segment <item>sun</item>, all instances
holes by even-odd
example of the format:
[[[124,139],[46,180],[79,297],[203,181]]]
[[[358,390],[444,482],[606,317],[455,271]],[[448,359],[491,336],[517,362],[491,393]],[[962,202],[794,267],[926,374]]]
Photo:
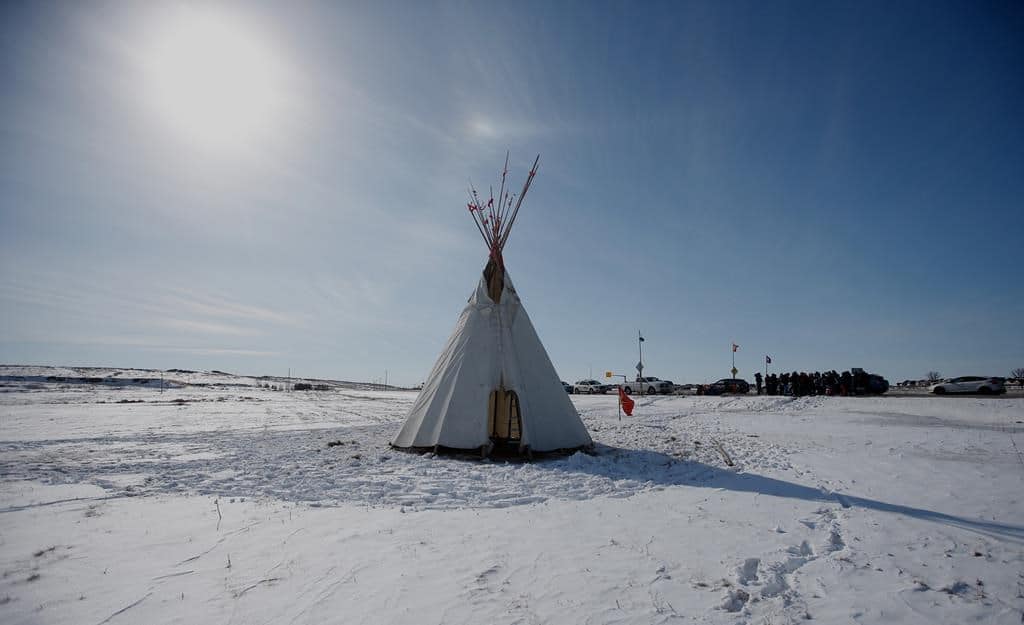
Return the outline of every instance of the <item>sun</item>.
[[[199,147],[220,150],[245,149],[272,132],[280,116],[284,101],[281,61],[268,44],[260,39],[258,31],[238,18],[213,11],[191,8],[182,10],[168,17],[154,35],[143,61],[147,98],[159,116],[180,137]]]

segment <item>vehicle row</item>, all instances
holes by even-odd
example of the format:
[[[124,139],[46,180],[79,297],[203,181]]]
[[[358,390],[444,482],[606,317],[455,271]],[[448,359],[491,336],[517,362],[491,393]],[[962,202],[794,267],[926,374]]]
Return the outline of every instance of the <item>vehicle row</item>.
[[[567,393],[576,394],[605,394],[611,391],[616,391],[620,386],[626,394],[641,394],[645,395],[658,394],[672,394],[675,390],[675,386],[671,380],[661,380],[656,377],[639,377],[635,380],[617,384],[606,384],[594,379],[579,380],[574,385],[562,381],[563,387]]]
[[[605,394],[616,390],[621,386],[625,393],[647,395],[687,394],[691,393],[711,395],[734,394],[746,394],[750,392],[750,386],[748,382],[740,378],[722,379],[708,385],[688,385],[678,386],[669,380],[664,380],[651,376],[646,376],[618,384],[607,384],[594,379],[579,380],[573,384],[562,381],[563,389],[570,394]]]
[[[570,394],[603,394],[616,391],[620,386],[626,394],[650,395],[685,394],[707,395],[748,394],[752,389],[751,384],[742,378],[724,378],[709,384],[698,384],[676,385],[671,381],[648,376],[616,384],[609,384],[593,379],[580,380],[573,384],[562,382],[564,390]],[[962,392],[1001,394],[1006,390],[998,378],[980,378],[966,377],[955,379],[933,387],[935,394]],[[880,395],[886,393],[890,387],[888,381],[882,376],[865,372],[861,369],[856,369],[853,379],[856,383],[847,393],[854,395]],[[827,389],[816,393],[812,390],[806,394],[835,394]],[[782,394],[790,394],[788,389]]]

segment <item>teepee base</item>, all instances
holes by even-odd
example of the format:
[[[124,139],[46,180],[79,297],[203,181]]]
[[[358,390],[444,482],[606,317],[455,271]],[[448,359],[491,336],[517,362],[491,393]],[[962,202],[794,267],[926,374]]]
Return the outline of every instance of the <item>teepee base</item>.
[[[528,446],[522,447],[489,444],[473,449],[466,449],[452,448],[438,445],[429,447],[399,447],[392,444],[390,447],[395,450],[409,453],[426,454],[433,454],[467,460],[501,459],[499,460],[526,462],[567,457],[577,452],[591,453],[593,449],[593,444],[578,447],[559,449],[541,452],[535,451]]]

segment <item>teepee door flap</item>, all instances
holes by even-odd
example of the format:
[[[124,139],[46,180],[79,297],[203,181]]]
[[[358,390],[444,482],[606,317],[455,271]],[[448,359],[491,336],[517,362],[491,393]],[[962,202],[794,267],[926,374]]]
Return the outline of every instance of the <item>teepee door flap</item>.
[[[520,442],[522,433],[522,424],[519,399],[517,394],[513,391],[499,388],[490,393],[488,405],[488,429],[490,439],[495,443],[501,443]]]

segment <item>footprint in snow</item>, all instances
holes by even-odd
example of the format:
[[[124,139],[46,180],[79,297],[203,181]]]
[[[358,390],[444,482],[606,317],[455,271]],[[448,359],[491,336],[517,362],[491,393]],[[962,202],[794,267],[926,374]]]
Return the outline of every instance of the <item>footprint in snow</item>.
[[[743,589],[737,588],[728,591],[719,609],[732,613],[740,612],[744,608],[750,597],[749,593]]]
[[[758,581],[758,570],[760,562],[760,558],[747,558],[736,570],[736,580],[739,585],[746,585]]]
[[[843,549],[846,545],[838,528],[839,527],[833,527],[830,533],[828,541],[824,549],[829,552],[835,552]]]

